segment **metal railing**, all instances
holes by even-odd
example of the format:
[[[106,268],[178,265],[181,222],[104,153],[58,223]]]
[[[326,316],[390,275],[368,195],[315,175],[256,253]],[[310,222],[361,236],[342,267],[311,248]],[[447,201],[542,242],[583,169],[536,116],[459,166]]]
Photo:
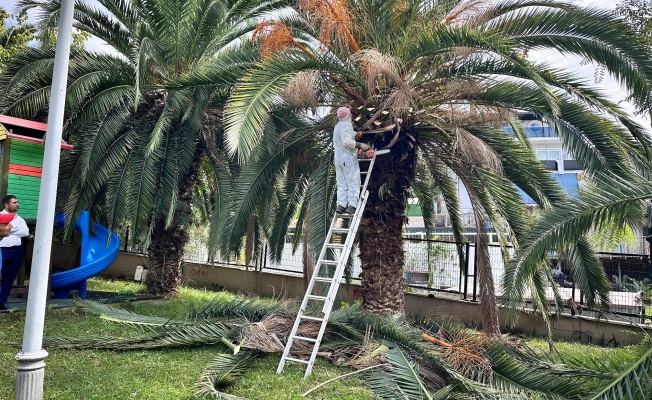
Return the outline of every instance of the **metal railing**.
[[[472,243],[459,243],[448,241],[421,238],[416,235],[404,238],[405,262],[404,277],[407,291],[437,292],[457,298],[478,302],[477,259],[476,245]],[[609,297],[611,305],[611,313],[634,322],[642,322],[652,319],[652,272],[650,265],[649,256],[617,253],[598,253],[604,267],[610,286]],[[266,245],[261,251],[260,255],[247,266],[243,260],[234,258],[222,259],[218,253],[212,258],[213,264],[253,269],[260,271],[275,271],[303,275],[303,249],[300,245],[293,253],[291,236],[285,243],[280,261],[272,260]],[[591,310],[586,307],[586,297],[576,286],[571,272],[558,265],[554,258],[553,263],[563,274],[563,278],[557,280],[558,290],[567,304],[561,313],[581,312],[589,315],[605,317],[599,310]],[[496,293],[499,298],[502,292],[501,284],[505,271],[505,264],[503,252],[499,245],[489,244],[488,250]],[[186,247],[184,261],[202,263],[210,263],[209,250],[199,241],[190,241]],[[347,274],[353,280],[359,279],[362,269],[357,247],[351,251],[351,262]],[[124,241],[123,250],[127,252],[148,253],[142,246],[132,246]],[[550,286],[547,291],[548,300],[553,301],[553,290]],[[508,256],[513,255],[513,249],[506,247]],[[525,295],[528,303],[529,294]]]

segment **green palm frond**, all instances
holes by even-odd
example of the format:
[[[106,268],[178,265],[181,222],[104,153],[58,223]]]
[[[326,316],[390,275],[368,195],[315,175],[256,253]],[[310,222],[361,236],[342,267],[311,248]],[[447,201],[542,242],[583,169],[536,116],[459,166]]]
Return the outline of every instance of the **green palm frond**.
[[[53,348],[95,349],[118,350],[130,350],[164,348],[190,346],[211,345],[220,344],[223,337],[230,337],[235,333],[235,328],[221,322],[207,322],[199,324],[166,327],[163,333],[129,338],[102,337],[78,339],[70,338],[44,338],[44,344]]]
[[[243,77],[238,84],[236,92],[231,96],[225,112],[226,136],[227,151],[232,155],[238,154],[238,157],[244,160],[248,158],[249,154],[260,141],[260,136],[267,121],[269,112],[281,101],[281,96],[290,79],[300,71],[316,69],[319,64],[315,59],[295,54],[289,54],[285,56],[274,57],[262,62],[258,67]]]
[[[219,354],[213,358],[201,373],[200,377],[193,387],[192,391],[194,396],[202,398],[207,398],[229,400],[242,400],[242,398],[219,391],[228,387],[239,379],[253,363],[259,354],[256,350],[245,349],[235,354],[229,353],[223,354]]]
[[[165,318],[141,315],[119,308],[89,300],[78,299],[75,302],[83,311],[97,315],[101,318],[112,322],[125,324],[140,327],[144,329],[152,329],[187,324],[187,322]]]
[[[421,400],[423,399],[432,400],[433,397],[429,390],[423,383],[419,373],[419,368],[415,361],[408,357],[398,346],[395,345],[383,354],[389,366],[387,371],[382,368],[374,368],[367,373],[365,383],[376,395],[383,399],[398,398]]]
[[[591,298],[607,303],[606,292],[608,290],[603,270],[595,258],[589,244],[582,240],[592,227],[598,228],[603,224],[610,224],[614,221],[619,221],[623,224],[637,224],[641,219],[641,214],[644,207],[643,200],[652,198],[652,194],[649,176],[634,175],[627,178],[602,174],[594,178],[595,187],[580,193],[580,198],[566,201],[540,219],[532,230],[513,260],[507,265],[503,283],[505,290],[504,295],[514,309],[523,298],[524,292],[524,284],[536,273],[537,263],[545,258],[547,252],[554,249],[571,251],[570,260],[575,262],[570,265],[578,279],[578,284],[588,297],[591,291]]]
[[[194,319],[211,319],[218,318],[222,319],[229,318],[236,316],[256,321],[260,320],[266,315],[276,312],[283,312],[283,307],[277,300],[251,297],[244,298],[240,296],[236,296],[226,292],[219,293],[209,301],[197,307],[190,312],[189,318]]]

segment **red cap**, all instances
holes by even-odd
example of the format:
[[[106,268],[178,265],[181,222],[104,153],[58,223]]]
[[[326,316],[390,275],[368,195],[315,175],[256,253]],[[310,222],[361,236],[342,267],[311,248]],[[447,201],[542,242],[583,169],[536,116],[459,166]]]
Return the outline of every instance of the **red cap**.
[[[0,224],[6,224],[14,220],[14,213],[0,213]]]

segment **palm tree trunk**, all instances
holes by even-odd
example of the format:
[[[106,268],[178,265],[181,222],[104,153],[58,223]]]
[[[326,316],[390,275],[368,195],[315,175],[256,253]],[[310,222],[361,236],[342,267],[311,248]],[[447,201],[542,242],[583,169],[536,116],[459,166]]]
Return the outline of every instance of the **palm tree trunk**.
[[[413,175],[414,154],[402,151],[398,143],[389,154],[378,156],[368,187],[369,196],[363,217],[359,227],[359,238],[360,256],[362,260],[362,304],[365,311],[373,314],[404,313],[404,253],[402,235],[407,199],[409,178]]]
[[[476,222],[476,232],[477,236],[476,247],[476,257],[477,273],[479,285],[479,297],[483,331],[488,337],[500,337],[500,329],[498,311],[496,300],[495,289],[489,252],[488,247],[489,240],[486,231],[485,225],[488,220],[479,210],[479,206],[474,207]]]
[[[159,216],[155,221],[148,250],[149,262],[147,280],[147,291],[152,294],[165,295],[176,293],[182,282],[182,266],[185,247],[189,240],[189,236],[187,232],[187,227],[191,221],[191,208],[192,192],[203,155],[202,147],[198,146],[193,164],[180,183],[176,211],[171,225],[166,229],[166,216]]]
[[[155,224],[153,229],[151,242],[148,249],[149,257],[149,265],[147,279],[147,291],[152,294],[165,295],[176,293],[182,281],[182,265],[185,246],[189,240],[185,226],[175,224],[165,229],[165,218],[159,218]]]

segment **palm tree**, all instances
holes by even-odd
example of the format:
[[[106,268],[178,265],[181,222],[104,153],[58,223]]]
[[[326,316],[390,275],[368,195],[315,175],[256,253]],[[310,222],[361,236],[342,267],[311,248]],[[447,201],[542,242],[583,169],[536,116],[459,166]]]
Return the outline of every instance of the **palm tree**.
[[[263,60],[240,80],[225,111],[226,143],[231,154],[249,161],[240,173],[234,196],[238,199],[232,224],[230,244],[236,249],[244,232],[244,221],[263,204],[274,204],[275,212],[265,212],[271,246],[278,249],[290,220],[298,215],[297,234],[306,228],[315,245],[322,243],[333,208],[333,172],[330,136],[336,118],[326,110],[345,104],[352,106],[355,127],[364,133],[361,140],[392,151],[380,157],[369,185],[370,195],[359,231],[359,246],[363,266],[362,279],[363,308],[370,313],[403,312],[404,295],[402,230],[408,196],[419,198],[427,229],[433,228],[433,195],[438,190],[445,200],[457,242],[464,241],[455,177],[465,185],[472,203],[478,235],[478,272],[484,331],[495,336],[499,331],[493,279],[486,244],[486,223],[492,223],[502,242],[517,245],[529,228],[517,187],[523,190],[545,209],[566,197],[533,155],[526,135],[513,120],[516,110],[527,110],[546,118],[555,128],[567,148],[589,173],[602,170],[619,171],[628,169],[641,150],[651,145],[642,128],[588,83],[569,72],[530,59],[527,51],[546,50],[577,56],[599,66],[627,87],[639,108],[649,107],[651,68],[648,51],[627,26],[608,11],[581,8],[560,2],[518,0],[487,4],[479,1],[389,1],[301,0],[290,17],[260,24],[253,38],[260,43]],[[278,118],[302,116],[308,127],[293,127],[277,133],[263,129]],[[603,297],[607,289],[605,279],[578,279],[581,289]],[[505,135],[503,126],[511,124],[516,135]],[[575,258],[578,268],[583,268],[583,258]],[[270,197],[269,184],[274,181],[274,195]]]
[[[149,292],[168,293],[176,291],[181,279],[181,261],[188,238],[186,228],[190,222],[191,199],[198,174],[204,174],[212,189],[211,239],[215,248],[220,212],[230,184],[231,163],[222,150],[222,109],[232,85],[260,57],[253,45],[242,38],[255,27],[254,20],[270,10],[282,8],[285,3],[281,0],[259,1],[99,0],[101,7],[80,1],[75,7],[75,28],[107,43],[109,51],[99,53],[82,49],[73,53],[70,69],[63,137],[75,144],[75,149],[62,165],[58,198],[61,208],[74,218],[82,209],[90,208],[97,219],[103,219],[110,228],[131,225],[134,240],[144,238],[149,247]],[[53,54],[53,49],[29,49],[7,66],[0,80],[2,112],[26,118],[38,118],[48,108]],[[60,1],[26,0],[19,3],[23,10],[38,9],[38,25],[44,32],[57,26]]]

